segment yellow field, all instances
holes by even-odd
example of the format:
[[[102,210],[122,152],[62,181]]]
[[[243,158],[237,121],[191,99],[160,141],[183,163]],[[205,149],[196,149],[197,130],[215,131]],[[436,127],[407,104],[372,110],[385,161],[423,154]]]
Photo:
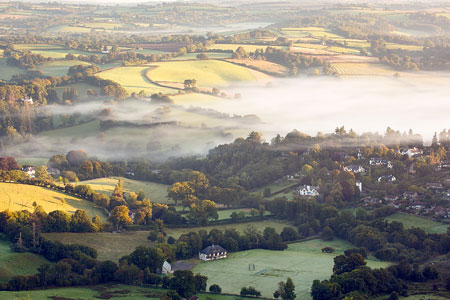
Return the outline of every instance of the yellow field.
[[[182,83],[187,79],[197,79],[197,85],[203,87],[217,87],[226,86],[233,82],[248,82],[263,81],[271,78],[268,75],[226,62],[215,60],[208,60],[206,61],[180,61],[157,63],[155,64],[156,68],[149,70],[146,74],[149,79],[156,82],[178,82]]]
[[[152,83],[146,78],[145,74],[149,67],[147,66],[142,66],[138,67],[121,67],[115,68],[98,73],[96,75],[104,79],[108,79],[119,83],[130,93],[134,92],[139,93],[142,89],[148,95],[161,92],[161,93],[172,94],[178,92],[174,89],[166,88],[158,86]]]
[[[338,75],[369,75],[388,76],[392,76],[396,71],[387,66],[377,63],[332,63],[332,67]]]
[[[291,36],[307,37],[307,36],[319,38],[325,37],[330,38],[336,39],[343,38],[342,36],[329,32],[329,30],[325,28],[319,27],[301,27],[299,28],[281,28],[281,32],[286,35]]]
[[[103,209],[95,207],[93,203],[66,194],[40,187],[29,185],[10,183],[0,183],[0,211],[8,209],[11,211],[16,211],[23,210],[34,211],[33,202],[35,202],[43,207],[46,212],[50,212],[56,210],[63,210],[69,213],[74,213],[77,209],[85,210],[90,217],[99,216],[103,219],[106,219],[106,215]],[[61,199],[65,200],[64,205],[61,200]]]
[[[127,178],[122,178],[124,190],[126,193],[133,192],[137,193],[140,190],[142,190],[147,198],[149,198],[152,202],[165,203],[169,203],[170,201],[167,197],[167,189],[169,186],[167,185],[151,182],[142,181],[129,179]],[[113,178],[101,178],[85,181],[80,182],[79,184],[87,184],[91,186],[95,191],[103,193],[109,195],[111,195],[115,187],[118,182],[118,176]]]

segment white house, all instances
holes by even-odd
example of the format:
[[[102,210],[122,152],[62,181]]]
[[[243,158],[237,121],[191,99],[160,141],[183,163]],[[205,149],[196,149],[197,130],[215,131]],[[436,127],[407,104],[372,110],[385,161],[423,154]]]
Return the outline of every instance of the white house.
[[[364,173],[365,171],[365,169],[360,165],[350,165],[343,168],[345,169],[343,170],[357,174],[358,173]]]
[[[384,180],[388,182],[394,182],[396,181],[396,177],[392,175],[382,175],[384,176],[380,176],[378,179],[378,182],[380,182]]]
[[[34,102],[32,98],[33,97],[25,97],[19,100],[19,101],[25,104],[33,104]]]
[[[23,168],[22,166],[22,171],[23,171],[28,174],[31,178],[35,178],[35,174],[36,172],[34,167],[30,166],[24,166]]]
[[[170,264],[166,261],[165,260],[161,269],[161,273],[164,274],[168,274],[172,273],[172,269]]]
[[[199,254],[199,259],[203,261],[217,260],[227,258],[227,252],[225,249],[218,245],[211,245],[202,250]]]
[[[406,155],[410,158],[414,157],[415,156],[423,154],[423,151],[415,147],[414,148],[404,149],[403,149],[400,151],[401,155]]]
[[[371,158],[369,162],[370,165],[377,166],[385,166],[389,168],[392,168],[393,166],[391,162],[387,160],[379,158]]]
[[[297,190],[299,195],[304,196],[318,196],[319,194],[318,190],[319,188],[315,186],[303,185],[305,186],[300,186]]]

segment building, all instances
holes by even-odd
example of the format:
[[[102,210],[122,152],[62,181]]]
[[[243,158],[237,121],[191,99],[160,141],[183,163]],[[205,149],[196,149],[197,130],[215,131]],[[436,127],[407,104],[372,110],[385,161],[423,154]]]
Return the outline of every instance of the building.
[[[426,188],[431,189],[443,189],[443,187],[442,183],[426,183]]]
[[[161,269],[161,273],[164,274],[168,274],[172,273],[172,268],[170,264],[166,261],[165,260]]]
[[[21,103],[28,104],[34,104],[34,102],[32,98],[33,97],[25,97],[19,100]]]
[[[372,158],[369,160],[369,164],[373,166],[386,166],[387,168],[391,168],[393,167],[392,162],[387,160],[379,158]]]
[[[22,171],[23,171],[28,174],[31,178],[35,178],[35,174],[36,172],[34,167],[32,166],[24,166],[22,167]]]
[[[54,176],[59,176],[61,172],[60,171],[60,170],[55,168],[49,167],[48,167],[47,171],[49,175]]]
[[[355,184],[358,189],[359,189],[360,193],[362,193],[362,182],[358,180]]]
[[[199,254],[199,259],[203,261],[206,261],[223,259],[227,258],[227,252],[225,249],[218,245],[211,245],[202,250]]]
[[[350,165],[343,168],[345,169],[343,170],[354,173],[355,174],[360,173],[364,173],[365,171],[365,170],[362,166],[358,165]]]
[[[415,157],[415,156],[423,154],[423,151],[415,147],[414,148],[404,149],[400,150],[400,154],[402,155],[406,155],[410,158]]]
[[[382,175],[384,176],[380,176],[377,181],[379,182],[384,181],[390,182],[394,182],[396,181],[396,177],[392,175]]]
[[[297,190],[298,194],[302,196],[312,196],[310,197],[318,196],[319,194],[318,189],[320,189],[316,186],[303,185],[305,186],[300,186]]]

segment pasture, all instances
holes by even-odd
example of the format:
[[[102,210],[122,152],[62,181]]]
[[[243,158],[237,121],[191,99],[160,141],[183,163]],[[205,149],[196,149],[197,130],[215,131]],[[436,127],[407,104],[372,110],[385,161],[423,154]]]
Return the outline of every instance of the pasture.
[[[37,204],[42,206],[47,213],[56,210],[63,210],[69,213],[73,213],[77,210],[85,210],[90,217],[99,216],[104,220],[106,219],[106,214],[102,209],[98,208],[92,203],[86,200],[81,199],[56,191],[40,187],[30,185],[10,183],[0,183],[0,211],[8,209],[11,211],[27,210],[33,213],[34,209],[33,204],[35,201]]]
[[[35,300],[62,299],[76,299],[80,300],[97,299],[115,299],[117,298],[123,300],[156,300],[161,298],[168,290],[154,288],[126,285],[115,285],[109,284],[107,285],[103,285],[76,287],[57,288],[42,290],[23,291],[19,292],[13,291],[0,291],[0,298],[3,300],[30,299]],[[200,293],[196,295],[201,300],[242,300],[247,298],[231,295],[219,295],[204,293]]]
[[[75,65],[89,65],[91,64],[81,61],[75,60],[71,60],[67,61],[65,60],[63,61],[54,61],[42,64],[38,66],[38,70],[42,71],[45,75],[52,76],[58,76],[58,77],[67,75],[69,68]]]
[[[151,200],[151,202],[163,203],[165,204],[173,202],[167,198],[167,190],[170,186],[158,183],[151,182],[135,180],[127,178],[122,178],[124,190],[126,193],[133,192],[137,193],[140,189],[144,192],[145,196]],[[118,182],[118,176],[113,178],[101,178],[90,180],[80,182],[80,184],[87,184],[91,186],[96,192],[105,193],[103,194],[111,195],[115,187]]]
[[[206,60],[204,61],[176,61],[157,63],[154,64],[155,68],[147,70],[146,76],[151,80],[157,82],[175,82],[182,83],[187,79],[196,79],[198,87],[220,87],[227,86],[234,82],[250,82],[263,81],[270,78],[269,75],[223,61],[213,60]]]
[[[124,232],[116,233],[108,232],[86,233],[45,233],[44,236],[50,240],[59,241],[65,244],[80,244],[92,247],[98,251],[98,260],[110,260],[116,262],[122,257],[129,254],[134,251],[137,246],[145,246],[149,247],[153,245],[147,238],[150,231],[126,231]]]
[[[269,47],[268,45],[264,45],[246,44],[215,44],[210,46],[209,45],[209,50],[222,50],[235,51],[240,47],[244,48],[246,52],[254,52],[259,49],[263,49],[265,51],[267,47]],[[287,47],[281,46],[270,46],[270,47],[275,48],[287,49]]]
[[[221,230],[230,229],[235,229],[240,232],[243,232],[250,226],[261,232],[267,227],[273,227],[279,234],[283,228],[291,226],[289,223],[281,221],[275,220],[265,220],[263,221],[250,222],[242,223],[231,224],[217,225],[213,225],[202,227],[178,228],[173,228],[169,229],[168,236],[173,236],[174,238],[178,238],[183,234],[195,231],[196,233],[200,230],[205,230],[209,232],[212,229],[217,229]]]
[[[7,62],[7,58],[0,58],[0,71],[1,69],[0,76],[0,80],[10,80],[14,75],[25,74],[26,72],[26,70],[16,67],[8,65]]]
[[[128,93],[136,92],[137,93],[142,90],[148,95],[161,92],[167,94],[173,94],[177,92],[177,90],[156,85],[148,80],[146,76],[146,73],[149,68],[148,66],[141,66],[137,67],[119,67],[103,71],[104,72],[97,73],[97,76],[101,78],[111,80],[119,83],[126,89]]]
[[[422,228],[425,232],[430,233],[443,233],[447,232],[447,228],[450,227],[450,224],[446,224],[435,221],[425,218],[418,216],[411,215],[402,213],[396,213],[392,215],[385,218],[388,222],[397,221],[403,223],[404,227],[407,228],[417,227]]]
[[[331,65],[333,70],[339,75],[362,75],[383,76],[392,76],[396,71],[388,66],[378,63],[332,63]]]
[[[4,283],[8,281],[13,277],[17,275],[29,275],[37,273],[37,268],[41,265],[45,263],[49,263],[46,259],[41,256],[31,253],[27,252],[23,253],[14,252],[10,249],[11,243],[7,242],[9,241],[0,240],[0,283]],[[1,297],[0,297],[2,299],[6,299]]]
[[[100,122],[97,120],[78,125],[46,131],[39,133],[38,136],[54,138],[64,138],[69,140],[75,137],[78,138],[95,137],[100,131]]]
[[[342,240],[336,239],[334,241],[328,242],[318,240],[314,240],[290,244],[287,250],[282,251],[260,250],[252,250],[233,253],[229,255],[227,259],[216,261],[212,261],[198,264],[194,269],[194,273],[198,273],[208,276],[208,286],[215,283],[220,285],[224,293],[239,293],[241,287],[250,285],[255,287],[262,292],[263,297],[272,297],[273,293],[277,288],[280,281],[285,281],[288,277],[292,278],[296,287],[297,299],[311,299],[309,294],[312,283],[314,279],[328,279],[332,273],[333,259],[337,255],[342,254],[344,250],[353,247],[352,244]],[[368,266],[377,268],[385,267],[389,264],[372,258],[368,258]],[[320,249],[326,246],[334,247],[337,252],[330,254],[322,253]],[[255,265],[255,270],[249,268],[250,263]]]
[[[47,165],[48,159],[49,158],[43,158],[25,157],[23,158],[16,158],[16,162],[17,161],[19,165],[29,165],[36,166]]]

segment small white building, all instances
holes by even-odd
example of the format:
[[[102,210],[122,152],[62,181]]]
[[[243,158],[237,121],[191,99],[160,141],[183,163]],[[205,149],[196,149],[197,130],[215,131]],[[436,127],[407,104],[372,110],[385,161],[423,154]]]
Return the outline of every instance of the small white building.
[[[300,186],[297,190],[298,194],[302,196],[312,196],[310,197],[318,196],[319,194],[318,189],[320,189],[316,186],[303,185],[305,186]]]
[[[358,189],[359,189],[360,193],[362,193],[362,182],[358,180],[355,184]]]
[[[35,178],[35,174],[36,172],[34,167],[32,166],[24,166],[23,168],[22,166],[22,171],[23,171],[28,174],[31,178]]]
[[[227,252],[225,249],[218,245],[211,245],[202,250],[199,254],[199,259],[203,261],[207,261],[223,259],[227,258]]]
[[[30,97],[25,97],[19,100],[21,103],[28,104],[34,104],[34,102],[32,98],[33,97],[28,96]]]
[[[410,158],[414,157],[415,156],[423,154],[423,151],[419,149],[416,147],[412,148],[399,150],[401,155],[406,155]]]
[[[345,169],[343,170],[354,173],[355,174],[360,173],[364,173],[365,171],[365,169],[360,165],[350,165],[343,168]]]
[[[169,263],[166,261],[165,260],[161,269],[161,273],[164,274],[168,274],[172,273],[172,269],[170,263]]]
[[[380,176],[377,181],[379,182],[384,181],[390,182],[394,182],[396,181],[396,177],[392,175],[383,175],[385,176]]]

